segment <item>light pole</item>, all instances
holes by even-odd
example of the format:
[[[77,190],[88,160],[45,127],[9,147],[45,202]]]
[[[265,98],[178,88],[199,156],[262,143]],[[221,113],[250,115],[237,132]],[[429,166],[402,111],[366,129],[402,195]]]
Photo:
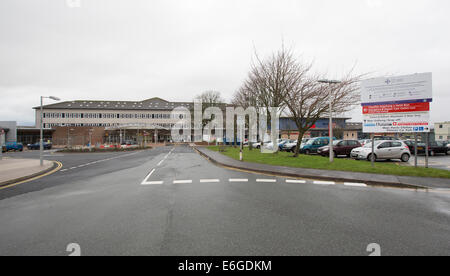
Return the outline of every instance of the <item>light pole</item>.
[[[56,101],[60,101],[61,100],[57,97],[53,96],[41,96],[40,99],[40,166],[43,166],[43,99],[46,98]]]
[[[333,104],[332,97],[332,91],[331,86],[334,84],[340,84],[341,82],[342,81],[332,80],[321,80],[317,81],[320,83],[324,83],[329,84],[330,88],[329,99],[329,114],[330,112],[329,119],[329,153],[330,163],[334,162],[334,158],[333,141],[333,127],[332,122],[333,124],[332,113],[332,102]]]

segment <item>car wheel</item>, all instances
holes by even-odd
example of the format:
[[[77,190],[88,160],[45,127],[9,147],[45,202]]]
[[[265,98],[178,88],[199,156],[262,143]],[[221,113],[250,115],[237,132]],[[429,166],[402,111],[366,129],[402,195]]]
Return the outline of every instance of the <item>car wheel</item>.
[[[431,151],[430,154],[430,156],[435,156],[436,155],[435,151]]]
[[[370,161],[372,160],[372,153],[368,155],[367,160]],[[377,160],[377,156],[375,154],[374,156],[374,160],[376,161]]]
[[[296,149],[296,147],[293,147],[291,150],[292,153],[295,153]]]
[[[405,155],[404,153],[401,157],[401,161],[405,163],[409,161],[410,157],[410,155],[405,153]]]
[[[310,155],[311,154],[310,150],[306,150],[305,153],[306,155]]]
[[[259,144],[256,148],[259,149],[260,149],[260,148]]]
[[[337,156],[337,155],[336,151],[333,151],[333,157],[336,158]]]

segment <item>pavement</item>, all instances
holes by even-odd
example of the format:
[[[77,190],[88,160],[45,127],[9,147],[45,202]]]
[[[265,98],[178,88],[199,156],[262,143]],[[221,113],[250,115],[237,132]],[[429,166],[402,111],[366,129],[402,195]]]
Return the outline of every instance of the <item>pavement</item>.
[[[374,243],[380,244],[382,255],[448,255],[450,251],[450,193],[443,191],[430,191],[361,186],[334,185],[309,179],[279,177],[228,169],[211,163],[188,146],[169,147],[130,153],[104,154],[55,154],[54,159],[63,163],[63,169],[51,175],[22,185],[0,190],[0,255],[47,255],[68,256],[66,249],[69,244],[78,244],[83,256],[97,255],[206,256],[250,256],[345,255],[368,256],[367,245]]]
[[[0,187],[22,180],[44,173],[51,169],[54,165],[54,163],[50,161],[44,161],[44,164],[41,168],[39,160],[25,159],[11,159],[9,158],[0,160]]]

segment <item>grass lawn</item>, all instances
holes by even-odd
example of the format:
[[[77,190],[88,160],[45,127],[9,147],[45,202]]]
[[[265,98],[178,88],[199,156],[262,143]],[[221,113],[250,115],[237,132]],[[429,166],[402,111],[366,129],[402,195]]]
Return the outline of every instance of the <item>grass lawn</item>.
[[[411,176],[426,177],[441,178],[450,178],[450,171],[435,169],[415,168],[411,166],[403,165],[392,163],[376,162],[374,167],[371,166],[371,162],[360,160],[352,160],[344,158],[336,158],[334,162],[330,164],[328,158],[315,155],[301,155],[296,158],[293,157],[293,153],[279,152],[276,154],[263,154],[258,150],[255,149],[251,151],[246,147],[244,150],[244,161],[248,162],[290,167],[306,168],[330,170],[343,171],[360,172],[390,175]],[[226,151],[221,153],[234,159],[239,160],[239,148],[225,147]],[[207,148],[214,151],[219,151],[218,146],[212,146]]]

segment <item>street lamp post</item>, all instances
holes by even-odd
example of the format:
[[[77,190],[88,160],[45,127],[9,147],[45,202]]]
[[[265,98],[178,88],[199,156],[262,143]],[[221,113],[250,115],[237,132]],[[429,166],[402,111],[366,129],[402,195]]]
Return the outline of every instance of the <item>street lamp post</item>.
[[[54,96],[41,96],[40,99],[40,166],[43,166],[43,99],[46,98],[56,101],[60,101],[60,99]]]
[[[329,84],[330,88],[329,99],[329,144],[329,155],[330,163],[334,162],[334,158],[333,141],[333,125],[332,112],[332,102],[333,104],[332,97],[332,92],[331,87],[333,84],[337,84],[341,83],[341,81],[333,80],[321,80],[317,81],[320,83],[324,83]]]

